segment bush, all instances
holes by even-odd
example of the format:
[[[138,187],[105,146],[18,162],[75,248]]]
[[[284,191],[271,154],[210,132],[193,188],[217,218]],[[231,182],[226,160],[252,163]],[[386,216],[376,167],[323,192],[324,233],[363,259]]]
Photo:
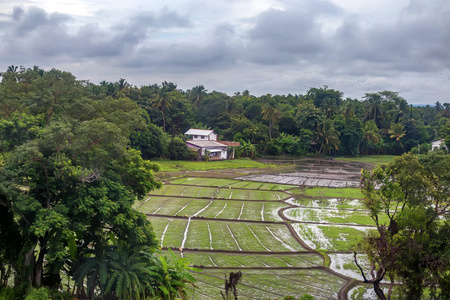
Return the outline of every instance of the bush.
[[[43,287],[42,288],[36,289],[32,289],[27,295],[25,299],[26,300],[48,300],[49,298],[49,294],[47,289]]]

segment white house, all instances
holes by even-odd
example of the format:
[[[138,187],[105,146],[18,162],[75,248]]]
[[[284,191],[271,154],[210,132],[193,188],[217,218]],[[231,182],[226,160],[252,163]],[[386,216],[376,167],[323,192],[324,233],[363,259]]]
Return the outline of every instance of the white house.
[[[197,151],[200,158],[204,155],[208,154],[210,160],[222,160],[230,158],[234,158],[235,150],[234,152],[235,147],[241,146],[238,142],[221,141],[217,141],[217,134],[213,130],[195,129],[190,128],[185,134],[193,138],[190,140],[186,141],[186,145],[191,149]],[[228,152],[229,147],[233,151]]]
[[[446,147],[444,139],[438,139],[440,140],[435,140],[431,142],[432,150],[439,149],[442,147],[444,147],[448,152],[447,145]]]
[[[192,129],[191,127],[185,134],[185,135],[192,136],[192,140],[197,141],[217,141],[217,134],[212,130],[196,129]]]
[[[212,160],[220,160],[227,159],[227,148],[229,148],[225,145],[215,141],[211,141],[203,140],[205,141],[197,140],[188,140],[190,141],[186,141],[186,145],[191,149],[197,151],[200,157],[206,154],[207,152],[209,155],[209,159]]]

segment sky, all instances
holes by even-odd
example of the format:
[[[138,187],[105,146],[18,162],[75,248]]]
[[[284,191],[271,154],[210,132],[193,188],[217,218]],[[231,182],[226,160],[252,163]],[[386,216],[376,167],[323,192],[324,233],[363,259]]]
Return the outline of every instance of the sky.
[[[114,82],[124,77],[131,85],[142,86],[167,81],[176,83],[183,91],[201,84],[209,91],[217,90],[231,95],[248,89],[252,95],[304,94],[312,87],[327,87],[343,92],[345,96],[362,100],[366,93],[388,90],[397,92],[412,104],[429,104],[450,102],[450,1],[444,0],[177,0],[164,1],[143,0],[0,0],[0,71],[4,71],[11,65],[30,67],[36,65],[47,70],[53,68],[70,72],[78,78],[96,83],[104,80]]]

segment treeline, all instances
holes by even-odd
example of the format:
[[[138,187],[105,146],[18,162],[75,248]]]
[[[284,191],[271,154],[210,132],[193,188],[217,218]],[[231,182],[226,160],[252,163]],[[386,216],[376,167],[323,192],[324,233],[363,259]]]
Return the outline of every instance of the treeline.
[[[112,99],[129,98],[143,109],[142,114],[146,121],[146,126],[138,128],[131,133],[131,146],[142,151],[143,157],[147,159],[158,157],[177,159],[189,159],[189,152],[184,146],[183,135],[189,128],[212,129],[218,133],[221,140],[239,141],[242,145],[238,151],[240,156],[253,156],[257,154],[280,155],[310,155],[321,154],[336,155],[399,154],[410,151],[423,153],[431,148],[430,141],[440,138],[446,139],[446,143],[450,146],[450,104],[437,102],[432,106],[415,107],[410,104],[396,92],[386,91],[366,94],[362,100],[345,98],[342,92],[327,87],[311,88],[303,95],[276,95],[252,96],[249,91],[237,92],[232,96],[216,91],[208,92],[202,84],[185,91],[178,89],[176,84],[164,81],[161,85],[155,84],[137,87],[130,84],[123,78],[116,82],[101,81],[98,85],[87,81],[79,81],[85,89],[86,96],[96,99],[103,99],[108,97]],[[34,77],[41,76],[45,72],[37,67],[28,69],[11,66],[3,75],[3,81],[16,83],[16,92],[27,93]]]

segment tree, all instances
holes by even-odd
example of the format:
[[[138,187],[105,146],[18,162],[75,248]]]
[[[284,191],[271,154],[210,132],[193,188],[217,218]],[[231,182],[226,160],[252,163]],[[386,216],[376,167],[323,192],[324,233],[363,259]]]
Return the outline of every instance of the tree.
[[[339,137],[339,133],[334,127],[331,121],[328,121],[324,122],[322,127],[316,133],[319,139],[319,141],[321,145],[318,154],[321,154],[323,149],[323,153],[326,153],[332,149],[338,150],[339,148],[340,142]]]
[[[351,115],[347,117],[343,116],[337,116],[334,120],[334,126],[336,130],[340,133],[339,140],[340,138],[340,146],[339,153],[347,155],[354,155],[359,154],[359,147],[364,134],[364,132],[360,121],[355,115]]]
[[[378,93],[366,93],[365,98],[367,102],[366,103],[366,111],[365,120],[372,120],[378,127],[380,123],[380,121],[384,119],[384,114],[382,106],[383,101],[382,96]]]
[[[203,85],[200,85],[193,87],[190,92],[190,98],[193,99],[193,103],[198,109],[201,105],[203,100],[203,96],[206,91],[207,93],[207,91]]]
[[[377,230],[369,234],[360,246],[360,250],[367,254],[374,270],[378,270],[373,282],[376,293],[382,300],[385,294],[376,286],[386,273],[393,280],[397,275],[404,284],[406,296],[410,299],[420,299],[425,286],[436,294],[446,295],[449,293],[447,282],[449,278],[448,267],[450,260],[450,247],[448,242],[450,225],[447,217],[442,221],[438,218],[448,212],[448,189],[446,181],[449,171],[443,169],[444,176],[436,174],[441,170],[434,170],[437,160],[432,157],[427,158],[422,163],[414,156],[410,154],[405,154],[384,168],[378,167],[371,172],[366,171],[362,172],[361,186],[364,197],[364,204],[370,212]],[[443,158],[446,165],[450,163],[450,158]],[[384,216],[388,221],[382,221]]]
[[[156,96],[153,100],[153,107],[157,109],[161,112],[163,120],[163,131],[166,131],[166,126],[165,111],[171,108],[174,101],[182,95],[176,90],[176,85],[170,82],[164,81]]]
[[[272,138],[272,128],[274,124],[278,119],[280,115],[280,113],[277,109],[277,108],[271,105],[265,105],[264,107],[263,105],[262,111],[263,119],[269,121],[269,140],[273,139]]]
[[[29,104],[29,114],[18,119],[25,122],[31,133],[20,134],[20,139],[14,141],[8,131],[22,126],[1,126],[0,132],[3,142],[16,143],[14,148],[8,148],[9,152],[0,168],[0,211],[6,214],[5,219],[13,220],[11,227],[22,247],[11,256],[0,254],[2,260],[6,258],[14,270],[16,284],[29,283],[36,286],[58,284],[60,269],[68,265],[69,247],[75,260],[91,249],[101,249],[113,239],[121,240],[131,246],[154,247],[156,243],[151,225],[144,215],[134,210],[132,206],[135,201],[142,198],[149,191],[162,185],[153,179],[153,172],[158,171],[158,166],[142,159],[138,150],[128,149],[128,137],[132,129],[141,126],[143,122],[138,106],[126,98],[93,100],[85,97],[86,90],[71,74],[53,70],[34,80],[29,88],[38,94],[25,96],[20,100]],[[2,240],[7,237],[5,232],[0,231]]]
[[[379,144],[381,140],[381,135],[377,132],[379,131],[375,123],[371,121],[367,121],[369,122],[366,122],[364,128],[364,132],[362,144],[360,149],[362,153],[368,154],[369,152],[373,147],[375,145]]]

